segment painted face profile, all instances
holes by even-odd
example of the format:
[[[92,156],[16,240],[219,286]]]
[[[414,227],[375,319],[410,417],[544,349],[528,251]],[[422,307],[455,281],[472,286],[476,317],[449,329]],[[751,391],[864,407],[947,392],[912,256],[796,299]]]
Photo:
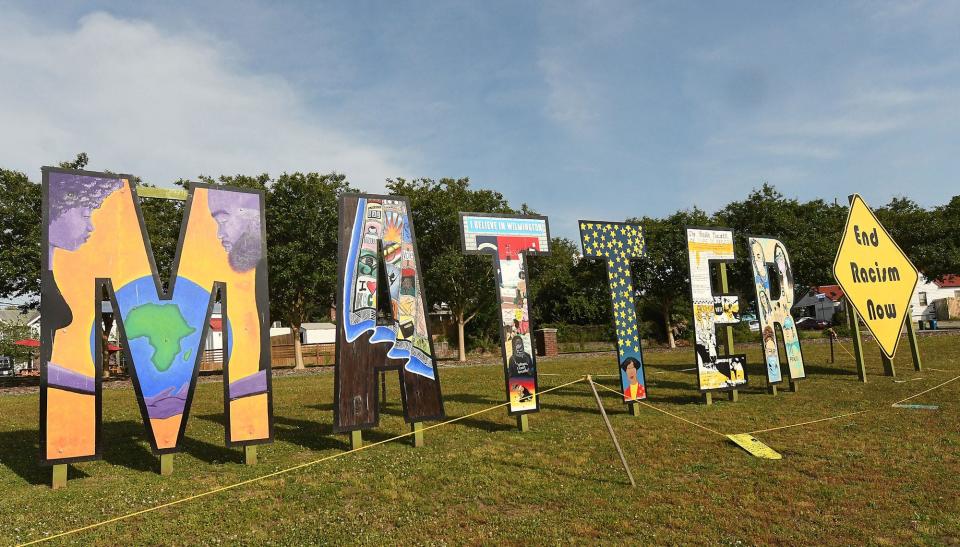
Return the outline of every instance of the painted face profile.
[[[123,181],[119,179],[94,177],[83,175],[63,173],[50,173],[48,194],[49,204],[49,232],[50,253],[54,246],[69,251],[76,251],[88,240],[94,229],[91,219],[93,211],[99,208],[108,196],[122,187]]]
[[[639,362],[634,357],[628,357],[621,366],[625,373],[628,379],[631,384],[635,384],[639,382],[638,377],[639,366]]]
[[[752,249],[754,260],[754,268],[762,268],[765,262],[765,259],[762,246],[758,240],[754,240],[752,245]]]
[[[513,352],[514,356],[519,357],[524,353],[524,344],[522,338],[519,336],[515,336],[512,341],[513,347]]]
[[[262,238],[259,194],[218,190],[209,190],[208,199],[208,206],[212,216],[218,224],[217,236],[227,254],[230,265],[236,272],[246,272],[256,267],[262,256]]]

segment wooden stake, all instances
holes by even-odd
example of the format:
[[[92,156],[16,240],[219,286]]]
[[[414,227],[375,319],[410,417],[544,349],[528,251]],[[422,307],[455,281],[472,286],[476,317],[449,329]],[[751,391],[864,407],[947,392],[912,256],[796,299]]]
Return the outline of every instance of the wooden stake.
[[[620,458],[622,464],[629,478],[631,486],[636,488],[636,484],[628,464],[623,453],[611,424],[608,418],[598,393],[590,375],[587,375],[587,379],[590,385],[602,417],[607,429]]]
[[[413,438],[413,446],[417,448],[424,446],[423,422],[415,422],[411,424],[411,429],[414,433]]]
[[[896,377],[896,373],[894,365],[893,360],[888,357],[881,348],[881,359],[883,366],[885,375],[887,376]]]
[[[769,384],[769,388],[770,392],[773,396],[777,396],[778,389],[776,384]]]
[[[257,445],[247,445],[242,448],[244,448],[244,459],[246,465],[257,465]]]
[[[629,407],[629,411],[630,415],[635,416],[639,416],[640,414],[640,406],[637,402],[633,402],[628,405]]]
[[[791,379],[789,383],[790,387],[790,391],[795,393],[798,392],[798,386],[799,382],[800,381]]]
[[[736,402],[739,400],[739,396],[737,388],[729,391],[729,400],[732,402]]]
[[[916,331],[916,326],[915,328],[914,323],[911,318],[907,323],[908,338],[910,343],[911,355],[914,363],[915,371],[922,371],[921,357],[920,356]],[[912,311],[912,305],[908,310],[908,317],[911,317]]]
[[[863,353],[862,340],[859,325],[859,317],[857,311],[851,303],[847,300],[848,317],[854,350],[854,355],[857,366],[857,371],[860,379],[863,383],[867,383],[867,378]]]
[[[707,391],[703,393],[705,405],[709,406],[713,404],[712,396],[712,392],[708,391]]]
[[[350,440],[351,450],[355,450],[361,448],[363,445],[362,434],[362,430],[355,430],[350,432]]]
[[[528,419],[527,414],[522,414],[517,416],[517,424],[519,432],[529,432],[529,423]]]
[[[167,454],[160,454],[160,474],[163,476],[168,476],[172,475],[173,471],[174,458],[174,454],[171,453]]]
[[[52,489],[57,489],[65,487],[67,484],[67,480],[68,464],[57,464],[52,466],[52,478],[51,485]]]

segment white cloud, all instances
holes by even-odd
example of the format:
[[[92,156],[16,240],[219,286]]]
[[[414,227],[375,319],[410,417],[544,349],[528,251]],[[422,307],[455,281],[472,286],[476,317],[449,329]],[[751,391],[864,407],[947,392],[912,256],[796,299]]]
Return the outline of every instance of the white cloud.
[[[384,178],[411,171],[389,147],[361,142],[342,127],[333,127],[309,111],[301,92],[279,76],[248,73],[236,60],[234,48],[209,36],[168,32],[146,22],[118,18],[106,13],[94,13],[81,18],[76,29],[48,29],[38,20],[8,11],[0,22],[0,111],[2,165],[39,176],[39,167],[71,158],[83,150],[93,159],[90,168],[132,173],[159,185],[200,175],[296,171],[344,172],[355,186],[373,191],[382,189]]]

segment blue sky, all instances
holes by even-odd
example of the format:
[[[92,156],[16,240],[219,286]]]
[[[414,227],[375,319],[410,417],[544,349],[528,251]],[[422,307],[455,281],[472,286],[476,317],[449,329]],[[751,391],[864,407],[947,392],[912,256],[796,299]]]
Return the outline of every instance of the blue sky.
[[[501,190],[515,205],[524,202],[550,217],[553,233],[575,239],[577,218],[620,220],[629,216],[658,215],[695,205],[711,211],[768,180],[790,197],[840,199],[857,190],[874,206],[904,194],[927,206],[942,203],[960,191],[955,174],[960,166],[960,2],[648,3],[612,2],[225,2],[139,3],[121,2],[7,3],[0,0],[0,118],[16,131],[0,131],[0,163],[39,176],[39,167],[87,151],[93,168],[129,172],[159,184],[206,174],[308,170],[345,172],[356,187],[382,191],[384,177],[470,177],[476,186]]]

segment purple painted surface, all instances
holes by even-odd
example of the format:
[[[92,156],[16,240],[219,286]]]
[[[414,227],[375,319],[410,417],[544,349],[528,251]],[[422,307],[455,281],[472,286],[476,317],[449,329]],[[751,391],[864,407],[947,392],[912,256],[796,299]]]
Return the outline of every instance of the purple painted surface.
[[[48,252],[52,254],[53,247],[57,247],[70,251],[76,250],[87,241],[94,228],[90,220],[93,211],[101,206],[105,198],[123,186],[123,180],[54,172],[49,174],[48,196],[49,200],[49,247]]]
[[[60,366],[53,363],[47,363],[47,382],[49,386],[67,388],[92,394],[95,392],[95,382],[94,378],[82,374]]]
[[[232,400],[242,397],[267,392],[267,386],[266,371],[264,370],[242,378],[229,384],[229,398]]]
[[[185,407],[187,394],[189,387],[189,383],[185,383],[178,391],[174,392],[174,388],[168,388],[156,395],[151,397],[145,397],[145,403],[147,407],[148,416],[152,419],[161,419],[168,418],[175,415],[182,414]]]
[[[260,195],[252,193],[210,189],[208,193],[208,206],[211,214],[218,224],[218,238],[228,254],[228,260],[234,271],[245,272],[256,267],[263,254],[263,243],[261,235]]]

